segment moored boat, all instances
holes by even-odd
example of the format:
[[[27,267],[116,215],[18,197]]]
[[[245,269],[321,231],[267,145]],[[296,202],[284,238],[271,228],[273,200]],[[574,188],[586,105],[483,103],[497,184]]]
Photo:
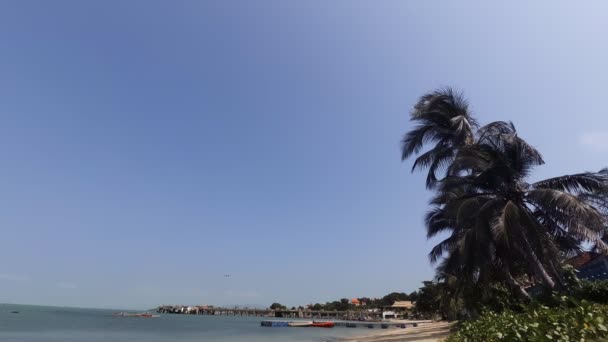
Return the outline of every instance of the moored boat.
[[[143,314],[138,314],[137,317],[150,318],[156,318],[161,316],[159,315],[155,315],[148,313],[141,313]]]
[[[288,325],[290,327],[308,327],[313,326],[313,322],[307,321],[292,321],[294,322],[289,322]]]
[[[336,325],[335,324],[334,322],[313,322],[312,325],[314,327],[331,328],[332,328]]]
[[[156,318],[161,316],[159,315],[154,315],[150,313],[145,312],[143,313],[134,313],[118,312],[120,313],[115,313],[111,314],[114,316],[125,317],[132,317],[151,318]]]

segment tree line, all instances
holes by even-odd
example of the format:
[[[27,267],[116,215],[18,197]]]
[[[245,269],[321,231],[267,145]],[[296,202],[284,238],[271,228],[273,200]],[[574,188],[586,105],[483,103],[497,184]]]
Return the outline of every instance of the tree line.
[[[291,310],[303,310],[326,311],[344,311],[364,309],[379,309],[392,306],[397,301],[415,301],[418,296],[418,292],[414,291],[413,293],[407,294],[403,292],[393,292],[380,298],[373,298],[365,297],[357,298],[360,304],[360,305],[353,304],[351,299],[345,298],[331,302],[310,304],[306,306],[292,307]],[[279,303],[273,303],[270,307],[270,309],[277,310],[285,310],[289,308]]]

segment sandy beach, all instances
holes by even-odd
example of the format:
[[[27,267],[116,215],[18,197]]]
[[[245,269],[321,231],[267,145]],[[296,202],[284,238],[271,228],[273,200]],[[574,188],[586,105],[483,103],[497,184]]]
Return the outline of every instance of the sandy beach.
[[[404,329],[391,329],[373,334],[350,338],[345,340],[348,342],[434,342],[439,341],[448,336],[450,332],[450,329],[454,323],[442,322],[434,322],[430,323],[423,323],[418,326]]]

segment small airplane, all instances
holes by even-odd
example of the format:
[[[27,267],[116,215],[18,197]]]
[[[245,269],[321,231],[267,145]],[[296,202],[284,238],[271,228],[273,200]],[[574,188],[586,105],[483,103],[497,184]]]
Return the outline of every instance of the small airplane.
[[[227,278],[230,277],[232,276],[229,274],[226,274],[223,276]]]

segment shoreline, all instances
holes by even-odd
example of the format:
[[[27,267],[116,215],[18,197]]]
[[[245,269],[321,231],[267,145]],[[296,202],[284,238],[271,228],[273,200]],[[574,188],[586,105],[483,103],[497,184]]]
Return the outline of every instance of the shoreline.
[[[384,330],[380,332],[346,338],[339,340],[343,342],[435,342],[440,341],[450,335],[449,334],[454,322],[450,323],[442,321],[437,322],[418,324],[420,326],[403,329]]]

